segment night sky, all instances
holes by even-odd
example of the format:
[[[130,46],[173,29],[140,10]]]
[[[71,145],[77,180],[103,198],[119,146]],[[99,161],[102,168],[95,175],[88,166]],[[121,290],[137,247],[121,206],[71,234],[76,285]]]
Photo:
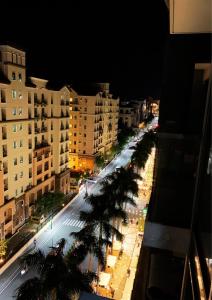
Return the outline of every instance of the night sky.
[[[1,6],[0,31],[0,43],[11,43],[26,50],[27,54],[27,68],[28,76],[34,76],[72,84],[81,84],[89,82],[102,82],[106,81],[112,83],[112,91],[124,98],[130,99],[141,98],[148,96],[159,97],[160,93],[161,78],[165,41],[168,30],[168,13],[163,0],[123,1],[84,1],[67,1],[63,0],[57,1],[28,1],[28,4],[20,0],[15,2],[15,6],[9,1]]]

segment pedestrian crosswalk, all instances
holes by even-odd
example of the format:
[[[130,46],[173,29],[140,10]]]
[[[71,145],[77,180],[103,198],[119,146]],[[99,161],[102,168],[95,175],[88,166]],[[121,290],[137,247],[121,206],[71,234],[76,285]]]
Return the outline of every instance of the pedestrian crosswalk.
[[[66,219],[62,224],[66,226],[70,226],[74,227],[83,228],[84,224],[84,223],[85,222],[74,219],[66,218]]]

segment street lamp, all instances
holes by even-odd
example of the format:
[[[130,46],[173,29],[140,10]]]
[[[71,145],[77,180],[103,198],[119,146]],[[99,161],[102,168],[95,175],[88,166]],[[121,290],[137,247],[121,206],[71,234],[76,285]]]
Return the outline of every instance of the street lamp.
[[[87,183],[87,180],[85,178],[85,186],[86,190],[85,193],[85,197],[84,195],[85,198],[88,197]]]

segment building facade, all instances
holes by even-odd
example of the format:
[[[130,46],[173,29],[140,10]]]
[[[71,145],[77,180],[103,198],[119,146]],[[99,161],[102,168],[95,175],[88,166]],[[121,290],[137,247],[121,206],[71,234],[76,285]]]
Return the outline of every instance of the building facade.
[[[112,95],[109,92],[109,84],[98,84],[96,94],[86,96],[73,92],[73,97],[70,106],[70,148],[69,165],[71,169],[80,170],[93,170],[95,166],[95,157],[100,154],[106,154],[117,140],[119,105],[119,99],[113,99]]]
[[[132,300],[143,299],[148,300],[161,299],[165,300],[174,299],[186,300],[211,299],[212,295],[212,275],[211,194],[211,148],[211,105],[212,83],[211,48],[211,37],[208,33],[212,29],[209,15],[210,7],[210,1],[182,1],[169,0],[167,4],[170,10],[170,20],[171,32],[176,34],[169,35],[167,39],[164,75],[164,82],[160,102],[160,111],[156,163],[153,184],[153,189],[146,218],[145,229],[132,296]],[[198,32],[202,28],[206,28],[208,30]]]
[[[8,46],[1,45],[0,50],[0,162],[0,238],[6,238],[10,236],[30,217],[33,212],[36,199],[46,192],[51,191],[55,191],[56,188],[66,194],[69,192],[69,174],[68,165],[69,143],[69,113],[70,91],[66,86],[60,90],[49,90],[47,80],[32,77],[28,79],[26,77],[26,69],[25,52],[21,50]]]

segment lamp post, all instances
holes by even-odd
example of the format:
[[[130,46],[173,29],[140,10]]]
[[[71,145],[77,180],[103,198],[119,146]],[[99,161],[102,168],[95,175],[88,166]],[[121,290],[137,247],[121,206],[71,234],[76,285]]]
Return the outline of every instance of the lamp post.
[[[88,197],[87,183],[87,180],[85,178],[85,190],[86,188],[85,194],[85,198]]]

